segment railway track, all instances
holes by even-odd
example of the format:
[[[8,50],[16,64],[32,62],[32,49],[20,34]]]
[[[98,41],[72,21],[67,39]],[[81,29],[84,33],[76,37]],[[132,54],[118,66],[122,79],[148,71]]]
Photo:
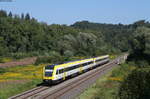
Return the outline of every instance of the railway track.
[[[120,57],[102,66],[95,69],[91,70],[76,77],[63,82],[57,85],[51,87],[45,86],[40,86],[33,89],[25,92],[21,94],[8,98],[11,99],[63,99],[70,98],[68,99],[74,98],[79,94],[85,89],[89,86],[96,81],[96,79],[103,75],[104,73],[109,71],[113,67],[117,65],[118,60],[122,59],[122,57]]]
[[[65,95],[65,93],[69,92],[74,89],[76,88],[79,89],[77,87],[81,84],[82,84],[90,79],[94,77],[98,74],[100,73],[104,73],[106,69],[109,69],[115,65],[111,65],[109,66],[104,66],[99,70],[96,71],[90,75],[85,77],[83,77],[79,79],[78,78],[78,82],[75,81],[70,83],[69,84],[58,89],[52,92],[39,97],[37,98],[40,99],[57,99],[61,98],[61,96]],[[114,64],[113,62],[112,64]],[[65,97],[63,98],[65,99]]]
[[[42,86],[38,86],[40,87],[37,87],[22,93],[15,96],[8,98],[11,99],[28,99],[26,98],[31,97],[36,94],[45,90],[49,89],[51,87]]]

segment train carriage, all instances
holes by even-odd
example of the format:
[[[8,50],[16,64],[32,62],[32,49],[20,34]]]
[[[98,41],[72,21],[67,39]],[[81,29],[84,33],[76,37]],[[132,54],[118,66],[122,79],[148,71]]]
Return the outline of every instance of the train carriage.
[[[91,69],[104,64],[108,62],[109,60],[109,55],[104,55],[106,56],[103,56],[92,58],[80,60],[75,61],[71,62],[69,62],[62,64],[58,64],[48,65],[43,68],[43,81],[47,83],[54,83],[64,80],[68,77],[73,76],[80,73],[84,73],[83,72]]]

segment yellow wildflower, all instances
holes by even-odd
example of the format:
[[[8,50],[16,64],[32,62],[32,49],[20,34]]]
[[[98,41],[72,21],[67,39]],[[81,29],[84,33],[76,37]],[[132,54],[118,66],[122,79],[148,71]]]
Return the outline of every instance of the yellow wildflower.
[[[122,78],[118,77],[110,77],[107,79],[114,81],[122,81]]]
[[[11,62],[13,60],[10,58],[3,58],[2,61],[2,62],[6,63],[4,62]]]

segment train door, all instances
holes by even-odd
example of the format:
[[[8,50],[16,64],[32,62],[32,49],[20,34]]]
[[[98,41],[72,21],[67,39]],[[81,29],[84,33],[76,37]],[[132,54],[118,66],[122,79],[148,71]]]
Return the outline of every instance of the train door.
[[[58,73],[57,76],[58,79],[63,79],[64,75],[63,69],[61,68],[59,68],[57,72]]]
[[[82,73],[83,69],[83,65],[81,63],[79,70],[80,68],[80,73]]]
[[[56,79],[61,79],[60,69],[57,69],[56,74]]]
[[[65,80],[67,74],[64,68],[63,70],[63,80]]]

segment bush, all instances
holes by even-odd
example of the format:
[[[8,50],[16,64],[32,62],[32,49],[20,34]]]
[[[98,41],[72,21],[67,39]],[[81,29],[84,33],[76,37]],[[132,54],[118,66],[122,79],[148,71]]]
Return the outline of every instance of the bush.
[[[66,50],[64,53],[65,56],[68,57],[72,57],[73,56],[73,52],[69,50]]]
[[[11,57],[15,59],[20,59],[28,57],[40,56],[44,54],[41,52],[40,52],[36,51],[38,52],[34,51],[32,52],[27,52],[29,53],[22,52],[12,53],[6,57]]]
[[[11,53],[11,55],[10,56],[16,59],[20,59],[23,58],[28,57],[28,54],[27,53],[23,53],[19,52],[17,53]]]
[[[2,58],[0,58],[0,63],[4,63]]]
[[[141,68],[149,66],[149,62],[148,64],[147,60],[139,60],[141,61],[137,61],[136,64],[137,66]]]
[[[46,56],[38,57],[35,63],[35,65],[46,63],[58,64],[64,62],[64,58],[57,53],[52,53],[51,56],[48,56],[44,57]]]
[[[141,68],[146,67],[150,65],[150,55],[141,53],[140,54],[134,53],[130,53],[127,59],[127,62],[134,62],[136,66]]]
[[[36,60],[35,65],[41,64],[44,63],[50,63],[51,59],[50,57],[38,57]]]
[[[7,72],[7,69],[3,68],[0,68],[0,74]]]
[[[118,94],[120,98],[121,99],[150,99],[150,68],[144,68],[142,69],[136,69],[132,71],[121,85],[120,87],[119,94]]]
[[[130,70],[131,66],[129,66],[128,64],[122,64],[120,65],[119,69],[116,69],[112,71],[112,74],[111,74],[112,77],[124,77],[124,76],[127,76],[128,74],[131,71],[131,69]],[[133,67],[133,66],[132,66]]]

